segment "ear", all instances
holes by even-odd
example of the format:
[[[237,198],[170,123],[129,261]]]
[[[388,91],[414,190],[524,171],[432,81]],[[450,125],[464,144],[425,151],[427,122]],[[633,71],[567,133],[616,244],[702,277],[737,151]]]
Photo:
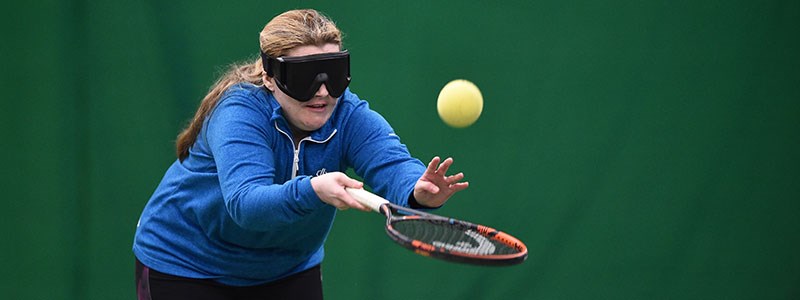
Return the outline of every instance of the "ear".
[[[266,75],[266,73],[265,72],[262,76],[262,80],[264,84],[265,87],[272,92],[276,91],[275,90],[275,84],[273,78]]]

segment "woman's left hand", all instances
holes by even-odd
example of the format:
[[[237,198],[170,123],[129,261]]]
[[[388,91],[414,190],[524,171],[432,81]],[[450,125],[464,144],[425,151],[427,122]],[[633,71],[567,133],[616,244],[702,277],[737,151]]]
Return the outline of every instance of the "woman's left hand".
[[[425,172],[419,179],[415,185],[413,194],[418,203],[427,207],[437,207],[441,206],[455,193],[465,189],[469,186],[469,182],[459,182],[464,179],[464,173],[458,173],[447,177],[446,173],[453,162],[453,158],[447,158],[440,164],[440,157],[436,156],[431,160]]]

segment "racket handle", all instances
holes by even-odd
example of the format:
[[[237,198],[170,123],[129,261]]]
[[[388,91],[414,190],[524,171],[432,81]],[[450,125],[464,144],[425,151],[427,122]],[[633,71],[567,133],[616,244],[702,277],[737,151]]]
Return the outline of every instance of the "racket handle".
[[[363,189],[345,188],[345,189],[351,196],[362,204],[370,208],[376,212],[380,212],[380,207],[384,204],[390,202],[385,199],[381,197]]]

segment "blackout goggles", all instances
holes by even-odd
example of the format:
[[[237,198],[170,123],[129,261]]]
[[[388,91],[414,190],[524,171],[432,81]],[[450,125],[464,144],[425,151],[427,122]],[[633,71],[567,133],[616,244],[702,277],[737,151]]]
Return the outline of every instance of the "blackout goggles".
[[[316,54],[304,56],[271,58],[262,51],[261,55],[264,69],[269,76],[274,78],[277,86],[285,93],[298,101],[305,102],[312,99],[320,87],[324,83],[330,95],[337,98],[343,94],[350,82],[350,73],[349,52],[345,50],[340,52]]]

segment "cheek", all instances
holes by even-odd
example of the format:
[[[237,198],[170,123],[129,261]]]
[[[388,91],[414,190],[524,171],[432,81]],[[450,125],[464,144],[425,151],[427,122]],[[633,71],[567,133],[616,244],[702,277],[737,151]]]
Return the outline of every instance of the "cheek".
[[[275,85],[272,85],[270,88],[269,86],[266,88],[270,89],[273,95],[277,101],[278,101],[282,108],[286,109],[296,102],[292,98],[287,95]]]
[[[284,117],[290,122],[296,125],[304,119],[303,109],[300,103],[296,101],[287,95],[282,93],[279,89],[274,94],[275,98],[279,103],[283,112]]]
[[[296,111],[300,108],[299,107],[293,99],[284,94],[275,93],[274,95],[275,97],[278,101],[281,107],[284,112],[292,112]]]

